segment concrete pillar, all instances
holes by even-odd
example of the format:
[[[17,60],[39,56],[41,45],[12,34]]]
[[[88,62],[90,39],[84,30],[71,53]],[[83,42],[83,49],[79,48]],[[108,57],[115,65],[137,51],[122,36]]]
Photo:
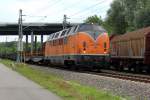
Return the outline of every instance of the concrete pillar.
[[[32,30],[31,35],[31,56],[33,53],[33,47],[34,35]]]
[[[28,51],[28,35],[26,35],[26,51]]]
[[[35,43],[34,41],[35,45],[34,43],[35,48],[35,52],[37,52],[37,36],[35,36]]]
[[[43,42],[43,33],[41,36],[41,48],[42,50]]]

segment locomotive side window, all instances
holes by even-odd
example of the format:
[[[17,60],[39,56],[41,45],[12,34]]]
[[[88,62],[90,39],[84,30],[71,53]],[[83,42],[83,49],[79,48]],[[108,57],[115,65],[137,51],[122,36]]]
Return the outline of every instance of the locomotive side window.
[[[63,39],[59,39],[59,45],[62,45],[63,43]]]
[[[67,44],[67,37],[65,37],[64,40],[64,44]]]
[[[56,45],[56,41],[54,39],[53,44],[54,42],[54,47]]]
[[[57,41],[57,45],[61,45],[59,43],[59,38]]]
[[[57,46],[57,41],[59,40],[55,40],[55,46]]]

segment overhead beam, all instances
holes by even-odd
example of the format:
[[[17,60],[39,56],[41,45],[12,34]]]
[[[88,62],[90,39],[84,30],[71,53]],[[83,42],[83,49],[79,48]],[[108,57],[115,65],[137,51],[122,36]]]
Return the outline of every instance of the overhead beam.
[[[48,35],[55,32],[59,31],[63,29],[62,23],[25,23],[23,26],[23,34],[25,35],[29,35],[30,32],[31,34],[31,30],[33,30],[35,34],[33,35]],[[16,23],[14,24],[8,23],[6,24],[0,24],[0,35],[18,35],[18,24]],[[72,23],[74,24],[70,24],[66,27],[70,27],[72,26],[80,24],[78,23]]]

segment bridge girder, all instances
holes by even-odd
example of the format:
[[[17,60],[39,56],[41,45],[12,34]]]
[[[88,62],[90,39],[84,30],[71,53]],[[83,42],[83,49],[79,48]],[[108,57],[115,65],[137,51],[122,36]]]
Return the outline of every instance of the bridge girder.
[[[34,35],[48,35],[55,32],[59,31],[63,29],[62,23],[24,23],[23,26],[23,30],[24,28],[23,33],[25,35],[30,35],[32,30],[34,33]],[[18,35],[18,24],[16,23],[10,24],[12,23],[9,23],[5,24],[0,24],[0,35]],[[77,23],[73,23],[75,24],[70,24],[66,27],[70,27],[76,25],[77,25]]]

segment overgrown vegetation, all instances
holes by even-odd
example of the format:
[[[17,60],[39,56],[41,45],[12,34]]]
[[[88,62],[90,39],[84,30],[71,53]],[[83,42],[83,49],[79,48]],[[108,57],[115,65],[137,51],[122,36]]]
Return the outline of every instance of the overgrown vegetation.
[[[0,43],[0,54],[11,54],[11,53],[16,53],[17,52],[17,41],[12,41],[12,42],[2,42]],[[41,49],[41,43],[40,42],[37,42],[36,46],[37,45],[37,50],[40,50]],[[30,51],[30,48],[31,48],[31,43],[28,43],[28,48],[27,48],[27,51]],[[26,50],[26,44],[25,43],[23,44],[24,45],[24,50]],[[35,51],[35,48],[34,48]],[[34,44],[35,45],[35,44]],[[35,46],[34,46],[35,47]]]
[[[120,100],[123,98],[116,96],[114,96],[109,93],[102,91],[97,90],[97,89],[85,86],[83,86],[77,83],[63,80],[62,78],[52,74],[48,74],[40,71],[38,70],[33,69],[27,65],[25,64],[21,64],[15,63],[11,61],[7,60],[0,60],[1,64],[2,63],[25,76],[30,79],[36,82],[45,88],[55,93],[59,96],[66,100]]]
[[[122,34],[126,32],[135,30],[141,28],[145,27],[150,26],[150,0],[114,0],[112,4],[111,3],[111,8],[108,10],[106,19],[101,23],[99,24],[101,25],[110,33],[118,34]],[[84,21],[87,22],[94,22],[95,24],[95,21],[93,21],[93,17],[91,16]],[[101,20],[100,16],[96,23],[99,23],[99,20]]]
[[[13,53],[11,52],[15,53],[16,52],[16,48],[17,46],[15,41],[11,41],[13,42],[6,42],[8,43],[4,42],[1,42],[0,45],[0,53],[4,53],[2,54],[9,53]]]

